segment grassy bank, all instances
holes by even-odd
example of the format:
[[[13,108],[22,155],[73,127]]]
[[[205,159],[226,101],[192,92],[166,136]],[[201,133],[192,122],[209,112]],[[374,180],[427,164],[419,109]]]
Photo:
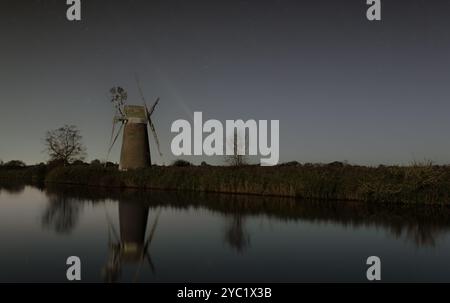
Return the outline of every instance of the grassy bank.
[[[404,167],[392,166],[369,167],[345,165],[341,163],[325,165],[291,165],[272,167],[247,166],[241,167],[190,166],[186,167],[154,167],[147,169],[120,173],[116,168],[105,168],[99,165],[75,165],[50,169],[44,166],[37,166],[13,170],[0,170],[0,179],[19,180],[35,182],[58,183],[110,187],[194,191],[293,197],[309,199],[338,200],[352,200],[374,202],[388,202],[450,204],[450,166],[414,165]]]
[[[120,172],[114,168],[104,168],[100,166],[75,166],[54,168],[46,176],[45,181],[49,183],[60,183],[110,187],[195,191],[294,197],[312,199],[357,200],[361,201],[446,204],[450,202],[450,166],[415,165],[404,167],[380,167],[374,168],[337,164],[330,165],[305,165],[266,167],[251,166],[241,167],[153,167],[149,169],[127,172]]]

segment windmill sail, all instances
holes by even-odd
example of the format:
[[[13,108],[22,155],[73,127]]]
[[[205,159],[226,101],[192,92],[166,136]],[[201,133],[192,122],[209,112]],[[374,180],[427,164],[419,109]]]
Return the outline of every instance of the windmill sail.
[[[148,118],[148,122],[154,138],[157,148],[158,152],[161,157],[163,156],[161,151],[160,149],[160,145],[159,140],[157,136],[156,130],[153,123],[150,118],[149,116]]]
[[[113,123],[113,128],[112,133],[110,145],[108,150],[107,159],[108,160],[112,149],[118,138],[123,128],[124,124],[122,123],[116,135],[113,140],[115,126],[116,122]]]
[[[160,98],[158,97],[155,102],[154,105],[153,105],[148,113],[148,114],[150,117],[153,113],[160,100]]]

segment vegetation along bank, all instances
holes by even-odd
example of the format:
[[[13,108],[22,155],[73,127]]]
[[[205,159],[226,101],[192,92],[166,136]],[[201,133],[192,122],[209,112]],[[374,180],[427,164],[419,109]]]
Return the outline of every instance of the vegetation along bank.
[[[248,194],[268,196],[282,196],[308,199],[341,200],[393,203],[397,202],[406,203],[450,204],[450,166],[425,165],[415,164],[408,166],[386,166],[370,167],[349,165],[339,162],[328,164],[301,164],[294,162],[273,167],[247,166],[232,167],[228,166],[195,166],[189,165],[155,166],[145,169],[122,172],[112,165],[108,167],[98,164],[80,164],[51,167],[43,164],[35,166],[16,168],[0,168],[0,179],[17,180],[32,182],[71,184],[103,187],[151,189]]]

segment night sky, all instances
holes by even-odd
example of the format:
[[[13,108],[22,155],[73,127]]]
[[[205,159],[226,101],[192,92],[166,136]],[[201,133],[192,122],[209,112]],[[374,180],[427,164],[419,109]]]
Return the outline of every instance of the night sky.
[[[159,95],[162,100],[153,117],[162,146],[163,158],[158,156],[151,139],[153,160],[160,164],[173,162],[169,144],[174,136],[170,131],[171,123],[177,119],[192,119],[193,111],[202,111],[205,119],[255,119],[280,120],[280,161],[320,162],[345,161],[356,164],[407,164],[413,161],[432,160],[438,163],[450,163],[450,1],[382,0],[382,22],[369,22],[366,18],[366,0],[262,1],[194,1],[112,1],[82,0],[82,22],[66,21],[66,0],[0,0],[0,160],[20,159],[30,164],[48,160],[42,142],[46,131],[67,124],[75,124],[81,129],[89,160],[106,158],[114,109],[107,98],[111,86],[121,85],[129,91],[129,103],[141,104],[134,78],[135,73],[139,74],[145,95],[150,103]],[[202,160],[219,164],[221,159],[192,158],[185,158],[198,164]],[[119,141],[110,159],[119,162],[120,145]]]

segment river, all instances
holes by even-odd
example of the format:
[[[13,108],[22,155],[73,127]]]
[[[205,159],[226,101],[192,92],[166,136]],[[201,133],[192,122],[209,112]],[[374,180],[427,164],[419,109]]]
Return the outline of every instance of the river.
[[[4,183],[0,188],[0,282],[66,282],[66,261],[69,256],[78,256],[81,261],[82,281],[87,282],[277,282],[351,282],[366,281],[366,261],[369,256],[380,256],[382,281],[406,282],[411,281],[450,281],[450,209],[445,207],[384,205],[338,201],[306,201],[284,198],[154,191],[112,190],[71,186],[41,187]]]

